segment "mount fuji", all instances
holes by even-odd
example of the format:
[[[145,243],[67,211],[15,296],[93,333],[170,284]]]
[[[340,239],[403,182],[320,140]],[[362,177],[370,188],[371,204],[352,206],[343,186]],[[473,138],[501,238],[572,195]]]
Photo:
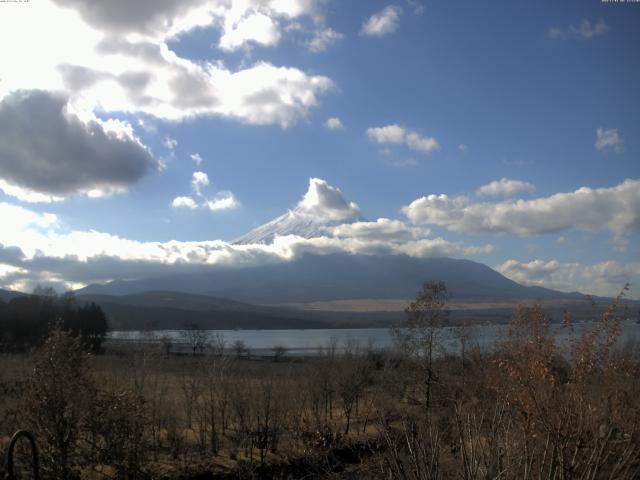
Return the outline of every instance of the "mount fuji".
[[[322,328],[389,325],[402,318],[404,308],[425,281],[439,280],[445,282],[451,298],[454,321],[502,322],[510,317],[517,303],[531,301],[542,302],[549,313],[560,315],[566,308],[584,319],[592,314],[584,295],[519,284],[482,263],[450,257],[472,254],[480,248],[432,237],[429,230],[391,219],[364,220],[357,204],[345,199],[339,189],[318,178],[311,178],[307,192],[297,204],[284,214],[254,229],[224,246],[226,252],[240,260],[198,265],[198,269],[186,272],[168,264],[164,273],[145,278],[115,280],[106,284],[93,284],[77,291],[79,299],[99,302],[120,328],[136,328],[142,319],[151,319],[164,328],[177,328],[185,319],[215,328]]]
[[[324,180],[311,177],[308,191],[297,205],[286,213],[256,228],[236,239],[232,243],[239,245],[256,244],[270,244],[278,236],[294,235],[305,238],[320,237],[329,234],[332,227],[362,220],[358,205],[352,202],[347,202],[339,189],[330,185]]]

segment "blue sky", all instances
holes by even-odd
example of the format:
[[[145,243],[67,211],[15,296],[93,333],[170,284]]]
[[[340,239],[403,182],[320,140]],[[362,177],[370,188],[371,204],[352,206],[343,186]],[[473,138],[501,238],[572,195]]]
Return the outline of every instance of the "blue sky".
[[[214,240],[229,241],[298,205],[314,177],[325,181],[310,185],[358,204],[360,223],[384,218],[399,222],[393,228],[412,229],[411,246],[392,238],[393,253],[466,257],[480,261],[523,283],[612,295],[626,281],[640,281],[640,166],[640,93],[640,3],[602,3],[598,1],[501,2],[272,0],[157,2],[113,0],[92,11],[89,1],[33,0],[26,4],[0,4],[0,59],[0,111],[0,200],[6,221],[0,244],[0,286],[27,289],[39,281],[72,288],[94,281],[150,274],[138,264],[217,263],[224,245]],[[91,271],[92,260],[109,259],[119,266],[110,273]],[[331,247],[359,253],[356,237]],[[382,251],[383,234],[366,252]],[[285,260],[296,254],[295,248],[284,253],[274,247]]]

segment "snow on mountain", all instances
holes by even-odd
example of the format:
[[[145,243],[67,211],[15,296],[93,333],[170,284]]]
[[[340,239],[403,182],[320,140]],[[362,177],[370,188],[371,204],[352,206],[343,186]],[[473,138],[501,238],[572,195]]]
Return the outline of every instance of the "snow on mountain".
[[[346,201],[339,189],[330,185],[324,180],[316,178],[310,178],[308,191],[295,207],[284,214],[254,229],[232,242],[236,244],[270,244],[276,236],[293,235],[310,238],[327,235],[329,228],[360,220],[360,209],[356,203]]]

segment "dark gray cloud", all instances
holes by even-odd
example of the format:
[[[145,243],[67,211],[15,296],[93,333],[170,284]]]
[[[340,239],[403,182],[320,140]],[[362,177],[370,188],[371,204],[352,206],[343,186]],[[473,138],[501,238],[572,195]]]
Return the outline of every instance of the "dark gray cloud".
[[[13,266],[17,266],[21,264],[24,259],[24,253],[19,247],[15,246],[5,246],[0,242],[0,264],[4,264]]]
[[[174,95],[172,105],[180,109],[209,109],[214,107],[220,103],[214,94],[210,78],[205,73],[196,71],[190,72],[182,69],[170,80],[169,84]]]
[[[82,66],[66,64],[62,64],[57,67],[66,85],[73,91],[83,90],[92,86],[99,81],[109,76],[105,74]]]
[[[167,61],[163,58],[161,44],[148,41],[130,41],[118,36],[107,36],[98,43],[95,48],[96,52],[103,54],[119,54],[137,58],[153,64],[163,64]]]
[[[106,193],[127,187],[155,168],[157,164],[149,152],[140,142],[125,131],[117,132],[106,129],[102,123],[96,120],[85,122],[66,111],[67,97],[47,92],[34,90],[14,92],[0,101],[0,180],[11,186],[49,196],[60,197],[92,191]]]
[[[171,26],[172,20],[192,8],[205,3],[207,0],[138,0],[134,1],[126,0],[52,0],[58,5],[75,9],[86,22],[99,29],[120,33],[134,32],[147,33],[153,33]]]

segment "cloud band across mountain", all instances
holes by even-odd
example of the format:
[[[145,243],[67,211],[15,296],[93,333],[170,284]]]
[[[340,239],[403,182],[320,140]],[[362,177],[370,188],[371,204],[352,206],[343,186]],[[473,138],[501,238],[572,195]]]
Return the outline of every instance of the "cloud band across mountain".
[[[6,203],[0,203],[0,214],[13,224],[10,230],[0,232],[0,244],[4,245],[5,259],[0,258],[0,268],[4,264],[4,274],[0,273],[0,284],[23,289],[45,279],[73,286],[116,279],[137,278],[172,272],[193,272],[224,266],[242,267],[294,260],[307,253],[319,254],[346,253],[364,255],[404,255],[415,257],[470,256],[491,253],[493,245],[469,245],[459,241],[452,242],[438,237],[431,237],[428,229],[410,226],[399,220],[381,219],[374,221],[362,221],[358,205],[345,199],[339,189],[318,178],[310,178],[308,190],[296,206],[284,215],[256,229],[234,243],[219,240],[199,241],[140,242],[105,233],[93,231],[79,231],[63,232],[57,225],[57,216],[38,213]],[[174,208],[197,209],[197,204],[188,197],[179,197],[174,202]],[[236,201],[232,196],[218,199],[219,202]],[[210,209],[228,207],[215,204]]]

